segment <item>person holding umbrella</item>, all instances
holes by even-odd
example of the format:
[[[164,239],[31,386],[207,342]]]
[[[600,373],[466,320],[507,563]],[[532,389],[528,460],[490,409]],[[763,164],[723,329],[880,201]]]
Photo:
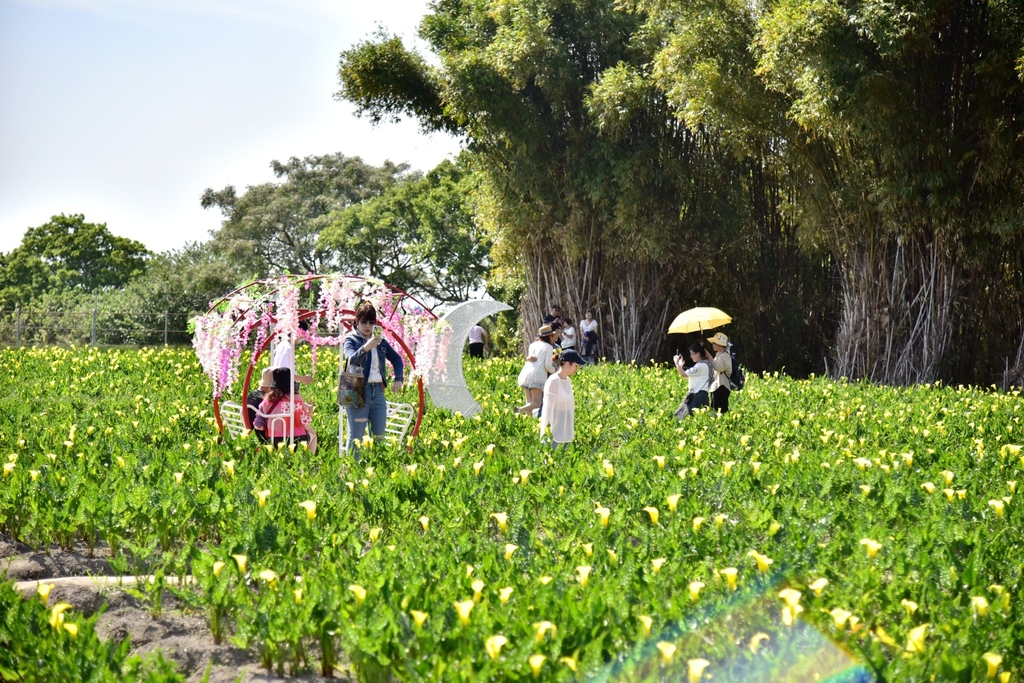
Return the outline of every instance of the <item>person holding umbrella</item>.
[[[712,344],[715,354],[711,362],[715,372],[711,387],[710,407],[724,414],[728,411],[729,396],[731,391],[730,377],[733,371],[731,355],[728,350],[730,343],[728,338],[724,333],[719,332],[706,340]]]

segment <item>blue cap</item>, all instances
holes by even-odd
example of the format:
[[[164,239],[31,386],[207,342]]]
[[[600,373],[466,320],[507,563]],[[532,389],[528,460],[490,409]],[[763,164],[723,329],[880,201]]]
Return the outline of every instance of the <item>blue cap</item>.
[[[565,350],[561,353],[560,359],[562,363],[571,362],[580,365],[586,365],[587,363],[575,350],[571,349]]]

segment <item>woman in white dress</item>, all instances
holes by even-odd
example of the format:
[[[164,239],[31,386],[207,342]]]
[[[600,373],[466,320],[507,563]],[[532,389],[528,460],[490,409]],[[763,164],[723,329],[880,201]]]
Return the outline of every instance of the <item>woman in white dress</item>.
[[[540,419],[540,433],[542,441],[549,435],[556,448],[563,447],[574,440],[574,393],[570,378],[580,366],[587,363],[574,349],[562,352],[560,366],[558,372],[548,377],[543,390],[543,408]]]
[[[518,378],[518,385],[523,388],[526,404],[518,408],[518,412],[529,415],[536,409],[540,407],[543,396],[543,388],[549,375],[555,372],[553,360],[552,329],[550,325],[545,324],[538,330],[537,339],[531,343],[526,352],[526,360]]]

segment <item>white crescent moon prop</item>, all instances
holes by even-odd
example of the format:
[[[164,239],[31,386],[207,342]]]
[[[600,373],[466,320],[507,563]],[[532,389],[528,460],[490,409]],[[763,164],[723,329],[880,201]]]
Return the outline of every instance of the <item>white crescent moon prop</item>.
[[[431,369],[427,389],[431,399],[436,406],[458,412],[467,417],[474,415],[481,410],[480,406],[470,393],[465,381],[462,362],[464,349],[470,329],[482,319],[502,311],[513,310],[510,306],[501,302],[486,300],[460,302],[440,319],[449,323],[453,331],[449,341],[446,364],[447,378],[443,379],[438,371]]]

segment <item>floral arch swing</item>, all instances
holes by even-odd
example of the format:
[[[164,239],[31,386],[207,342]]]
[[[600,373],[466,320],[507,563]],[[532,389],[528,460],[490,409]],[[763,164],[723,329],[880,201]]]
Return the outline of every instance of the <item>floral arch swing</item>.
[[[402,357],[406,368],[407,381],[416,380],[414,416],[410,440],[418,434],[425,408],[424,387],[431,374],[443,373],[451,327],[441,320],[425,305],[404,291],[373,278],[336,274],[325,275],[287,276],[253,281],[212,302],[207,313],[192,319],[194,330],[193,344],[202,368],[213,383],[213,412],[219,432],[253,429],[245,406],[254,373],[262,356],[278,338],[307,341],[311,346],[312,363],[315,371],[318,347],[339,346],[353,326],[355,309],[363,302],[371,303],[378,312],[378,325],[383,328],[385,338]],[[240,376],[240,360],[252,342],[252,352],[243,378],[240,402],[221,400],[230,395]],[[317,307],[310,309],[300,307],[301,291],[319,287]],[[345,450],[343,409],[339,407],[339,454]],[[339,374],[344,367],[344,353],[339,350]],[[309,331],[301,329],[299,321],[309,321]],[[316,334],[322,323],[328,336]]]

